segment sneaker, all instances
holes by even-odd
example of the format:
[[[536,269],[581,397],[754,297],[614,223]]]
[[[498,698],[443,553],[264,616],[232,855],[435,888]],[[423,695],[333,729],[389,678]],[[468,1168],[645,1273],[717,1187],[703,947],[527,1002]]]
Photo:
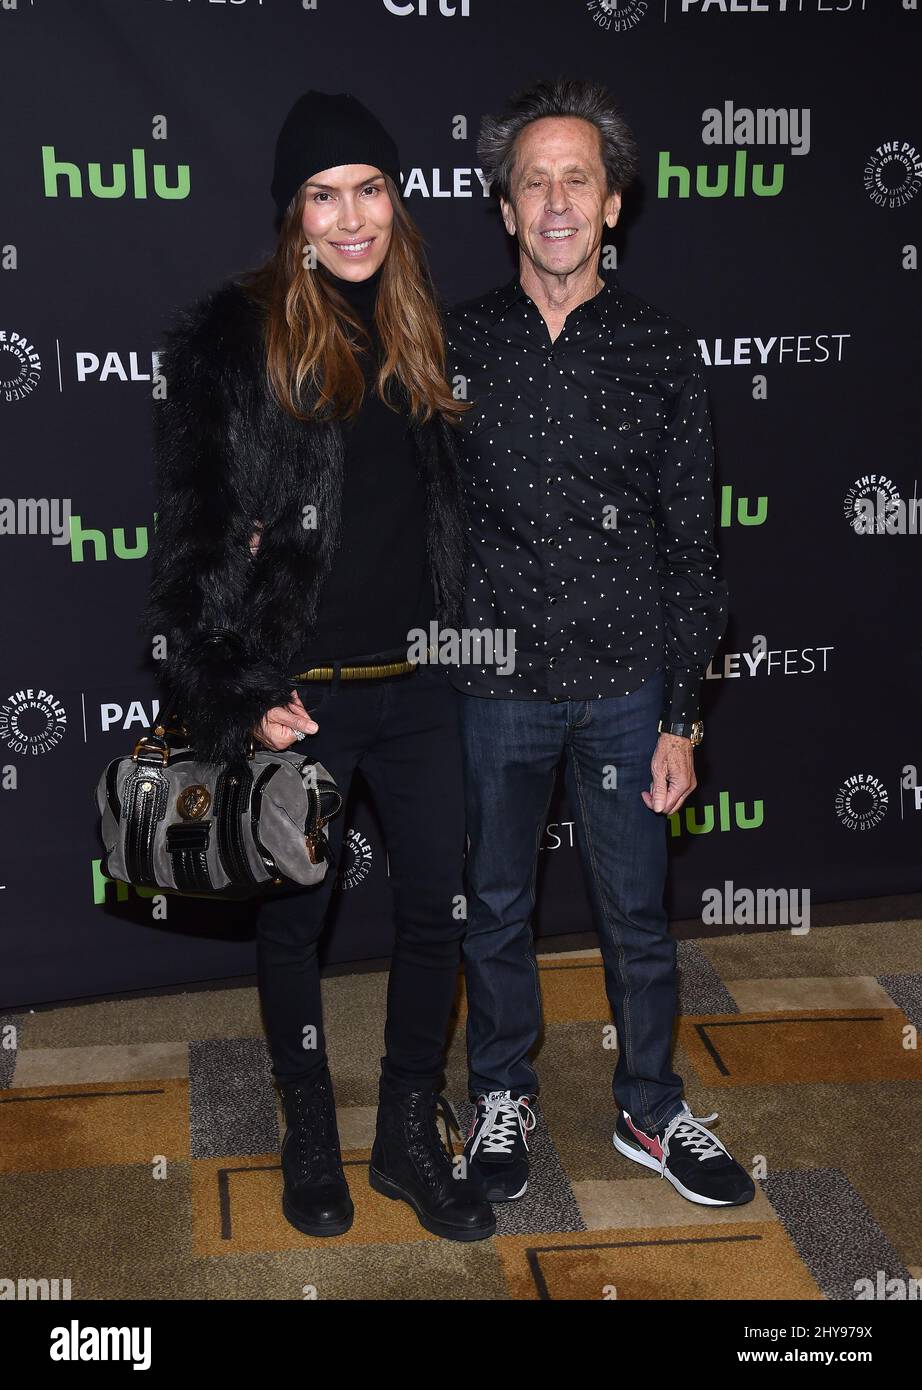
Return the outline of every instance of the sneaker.
[[[465,1145],[464,1153],[468,1163],[468,1172],[479,1181],[487,1201],[500,1202],[518,1199],[527,1191],[529,1170],[527,1137],[538,1121],[527,1095],[513,1096],[509,1090],[491,1092],[477,1096],[475,1115]]]
[[[754,1181],[705,1125],[717,1118],[717,1113],[699,1119],[693,1116],[687,1103],[683,1102],[683,1110],[657,1131],[648,1133],[636,1126],[627,1112],[623,1110],[617,1120],[613,1138],[614,1146],[625,1156],[660,1173],[688,1200],[703,1205],[735,1206],[746,1204],[755,1197]]]

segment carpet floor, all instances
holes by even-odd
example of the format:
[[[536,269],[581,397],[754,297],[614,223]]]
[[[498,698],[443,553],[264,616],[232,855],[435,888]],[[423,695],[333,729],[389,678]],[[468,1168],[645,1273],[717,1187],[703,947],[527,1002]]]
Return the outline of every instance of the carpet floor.
[[[855,1299],[861,1280],[922,1279],[922,1064],[915,1034],[922,1025],[922,922],[911,920],[815,928],[801,937],[777,930],[679,942],[681,1013],[673,1058],[695,1115],[720,1114],[712,1130],[758,1180],[756,1199],[741,1209],[711,1209],[686,1202],[666,1181],[621,1157],[610,1142],[616,1113],[610,1087],[616,1054],[599,953],[592,950],[539,955],[545,1029],[537,1059],[541,1085],[529,1188],[522,1200],[497,1208],[497,1234],[473,1245],[443,1241],[424,1232],[408,1209],[371,1191],[367,1178],[384,1023],[386,973],[342,974],[323,980],[325,1017],[343,1152],[357,1217],[346,1236],[323,1240],[302,1236],[281,1217],[280,1116],[254,988],[237,987],[86,1004],[0,1017],[0,1279],[68,1279],[72,1299],[304,1299],[592,1300]],[[446,1093],[464,1125],[470,1115],[465,1086],[463,982],[459,981],[458,1010],[448,1060]]]

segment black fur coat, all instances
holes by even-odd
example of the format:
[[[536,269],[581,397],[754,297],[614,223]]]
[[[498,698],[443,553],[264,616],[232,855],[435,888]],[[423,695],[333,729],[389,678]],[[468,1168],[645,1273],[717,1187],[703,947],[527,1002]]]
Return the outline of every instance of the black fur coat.
[[[218,763],[243,754],[249,730],[271,707],[289,702],[292,686],[286,678],[293,657],[309,638],[318,612],[318,599],[339,543],[343,458],[343,432],[335,421],[301,424],[280,407],[265,382],[263,341],[258,311],[233,280],[175,317],[159,360],[167,397],[156,405],[154,436],[157,502],[150,592],[141,623],[147,638],[166,637],[166,655],[160,671],[168,711],[187,720],[199,756]],[[438,416],[434,422],[413,429],[419,467],[424,473],[427,500],[429,565],[440,625],[458,626],[465,570],[466,526],[453,428]],[[257,520],[264,526],[256,557],[250,554],[249,541]],[[316,527],[304,526],[305,507],[316,507]]]

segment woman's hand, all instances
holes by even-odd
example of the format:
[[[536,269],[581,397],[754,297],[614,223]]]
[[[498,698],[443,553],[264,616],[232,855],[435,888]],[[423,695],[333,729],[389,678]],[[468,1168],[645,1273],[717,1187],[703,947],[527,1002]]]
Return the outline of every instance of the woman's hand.
[[[251,556],[255,557],[257,553],[261,539],[262,527],[262,522],[254,522],[255,529],[249,541],[249,545]]]
[[[292,690],[292,700],[288,705],[273,707],[252,730],[254,738],[274,751],[285,751],[298,741],[295,730],[308,734],[316,733],[319,726],[308,714],[296,690]]]

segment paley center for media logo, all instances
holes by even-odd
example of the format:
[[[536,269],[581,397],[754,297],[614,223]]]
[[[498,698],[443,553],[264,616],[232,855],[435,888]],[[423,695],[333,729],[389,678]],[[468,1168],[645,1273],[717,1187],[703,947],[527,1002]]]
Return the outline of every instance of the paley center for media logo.
[[[882,822],[889,805],[889,793],[881,780],[871,773],[861,772],[847,777],[836,793],[835,802],[836,815],[846,829],[862,832],[874,829]]]
[[[585,0],[586,11],[589,17],[599,30],[608,33],[623,33],[636,27],[647,14],[649,7],[648,0]]]
[[[9,403],[21,400],[32,394],[41,380],[42,363],[39,351],[28,335],[12,328],[0,327],[0,401]]]
[[[49,691],[39,688],[24,688],[11,693],[0,704],[0,741],[16,753],[24,756],[37,755],[50,751],[60,743],[66,731],[67,717],[63,704]]]
[[[922,533],[922,499],[917,496],[915,483],[911,498],[904,500],[894,481],[885,475],[871,472],[856,479],[847,492],[843,504],[844,514],[852,530],[858,535],[917,535]]]
[[[864,165],[863,184],[868,197],[877,206],[891,210],[905,206],[915,195],[922,184],[922,155],[911,142],[892,139],[879,144]]]

